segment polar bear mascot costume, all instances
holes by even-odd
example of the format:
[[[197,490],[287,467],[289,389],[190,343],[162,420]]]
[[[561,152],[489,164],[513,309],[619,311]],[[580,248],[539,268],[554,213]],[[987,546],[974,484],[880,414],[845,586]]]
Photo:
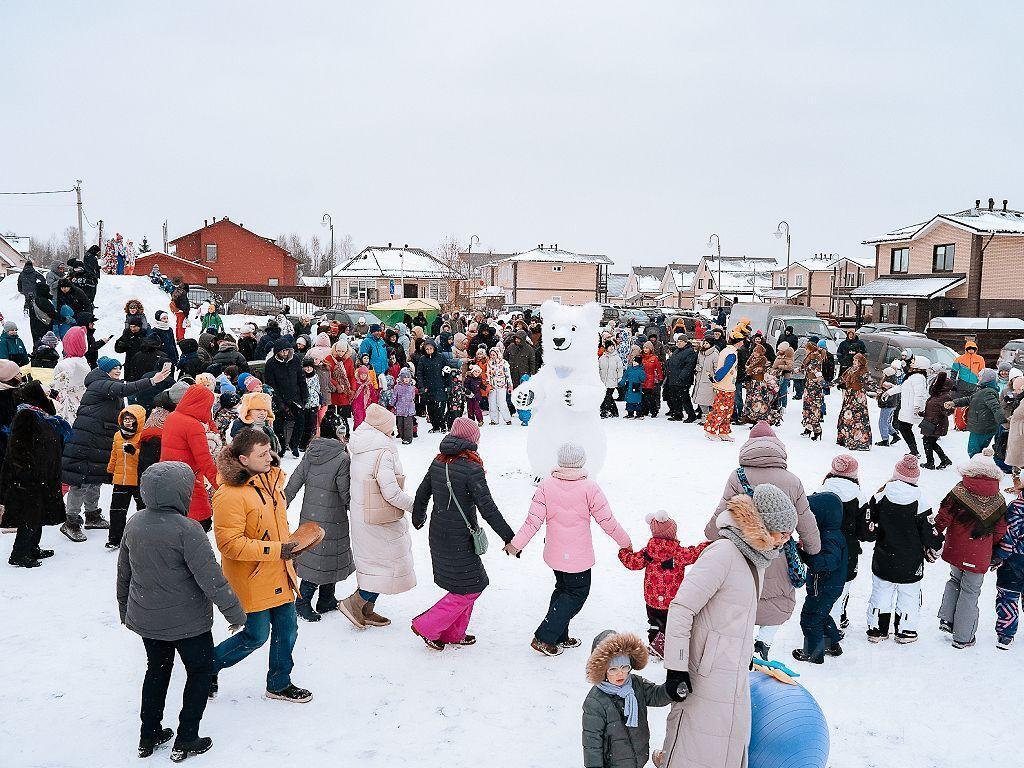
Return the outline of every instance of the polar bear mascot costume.
[[[586,468],[592,477],[602,468],[606,453],[606,438],[599,411],[606,391],[599,377],[597,349],[602,308],[594,302],[581,306],[569,306],[548,300],[541,305],[543,365],[536,375],[513,391],[513,402],[516,408],[529,408],[532,412],[526,448],[535,478],[546,478],[557,464],[557,452],[560,445],[570,441],[580,444],[585,450],[587,457]]]

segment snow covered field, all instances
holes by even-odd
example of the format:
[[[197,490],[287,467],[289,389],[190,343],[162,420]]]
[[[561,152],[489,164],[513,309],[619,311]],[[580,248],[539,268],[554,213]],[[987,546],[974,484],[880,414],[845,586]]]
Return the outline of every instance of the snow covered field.
[[[605,627],[642,633],[646,627],[641,574],[625,570],[617,561],[615,545],[594,526],[598,560],[590,599],[571,629],[586,645],[556,658],[541,657],[528,646],[547,604],[554,578],[542,561],[539,537],[517,560],[504,556],[494,535],[485,562],[493,583],[478,602],[470,630],[478,636],[477,646],[432,653],[409,630],[409,620],[442,594],[432,583],[426,529],[413,533],[419,587],[404,595],[382,598],[377,608],[395,622],[389,629],[358,631],[336,612],[314,626],[300,622],[294,681],[316,694],[310,705],[295,706],[263,699],[267,648],[220,676],[220,695],[207,709],[201,733],[214,737],[214,751],[189,763],[213,766],[325,765],[544,768],[580,765],[580,706],[588,689],[583,670],[591,639]],[[0,644],[4,657],[0,750],[2,766],[75,768],[137,765],[138,705],[145,658],[140,638],[119,625],[114,591],[116,554],[104,550],[105,532],[90,531],[88,543],[73,545],[53,527],[44,530],[43,543],[57,554],[34,571],[0,566]],[[921,641],[911,646],[870,645],[863,634],[870,579],[870,545],[850,601],[851,624],[843,656],[814,667],[793,663],[789,652],[801,642],[797,615],[783,628],[775,644],[777,657],[795,666],[829,718],[833,768],[991,766],[1004,754],[1021,676],[1020,650],[997,651],[993,629],[994,577],[985,580],[977,647],[955,652],[934,618],[948,568],[940,562],[926,567]],[[643,514],[663,507],[677,518],[683,543],[697,543],[745,438],[742,428],[735,444],[709,443],[698,426],[647,419],[642,423],[608,419],[609,454],[600,480],[615,512],[639,547],[650,537]],[[526,428],[485,425],[480,447],[496,502],[514,529],[523,521],[533,491],[525,456]],[[813,491],[833,457],[838,395],[832,394],[824,443],[799,438],[799,402],[792,402],[780,434],[789,448],[790,466]],[[400,451],[411,486],[419,483],[440,441],[420,421],[422,437]],[[123,304],[136,288],[111,279],[101,291],[101,335],[121,330]],[[888,480],[900,446],[860,454],[862,485],[869,492]],[[951,470],[923,473],[924,497],[935,504],[959,476]],[[168,699],[164,724],[175,728],[183,677],[178,666]],[[7,280],[0,284],[0,309],[7,318],[25,319]],[[966,459],[966,435],[954,432],[943,442],[954,461]],[[144,278],[121,278],[136,284],[149,316],[166,294],[150,296]],[[666,710],[650,710],[654,745],[662,739]],[[660,683],[665,674],[657,662],[641,673]],[[226,636],[226,625],[218,613],[214,633],[218,642]],[[0,536],[0,549],[5,559],[14,537]],[[341,597],[354,587],[354,577],[338,588]],[[296,499],[289,517],[295,524],[300,503]],[[166,764],[166,749],[149,762]]]

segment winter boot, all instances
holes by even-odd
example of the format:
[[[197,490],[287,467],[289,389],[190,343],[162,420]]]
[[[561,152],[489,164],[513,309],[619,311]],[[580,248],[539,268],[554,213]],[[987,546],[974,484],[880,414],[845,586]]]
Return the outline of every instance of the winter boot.
[[[178,763],[186,760],[189,756],[202,754],[206,752],[211,748],[213,743],[211,738],[207,737],[202,737],[195,740],[187,742],[181,742],[176,740],[172,748],[170,758],[172,762]]]
[[[792,654],[794,659],[805,662],[817,664],[823,664],[825,659],[821,656],[812,655],[802,648],[793,650]]]
[[[219,690],[219,684],[218,677],[216,674],[212,676],[210,686],[208,692],[208,699],[213,699],[217,697]]]
[[[843,654],[843,650],[838,642],[827,646],[826,647],[824,653],[828,656],[837,657]]]
[[[17,567],[30,568],[40,567],[41,563],[39,560],[29,555],[11,555],[9,559],[9,565]]]
[[[766,643],[760,640],[756,640],[754,644],[754,653],[767,662],[770,651],[770,646]]]
[[[320,614],[324,614],[338,609],[338,602],[335,593],[335,589],[336,585],[333,583],[319,585],[315,611]]]
[[[939,624],[939,628],[940,632],[952,634],[953,630],[953,626],[952,622],[940,619]]]
[[[102,512],[98,509],[86,513],[84,525],[85,529],[103,529],[105,530],[110,528],[109,520],[103,517]]]
[[[462,638],[463,639],[453,644],[461,646],[471,646],[476,644],[477,639],[475,635],[467,634]]]
[[[557,643],[558,646],[564,649],[570,649],[578,647],[581,645],[581,641],[578,638],[568,637],[566,639]]]
[[[364,625],[371,627],[384,627],[390,625],[391,620],[378,614],[374,610],[375,603],[369,602],[364,602],[361,608],[361,614]]]
[[[317,622],[321,620],[321,615],[312,608],[311,601],[318,585],[311,582],[304,580],[300,583],[299,596],[295,603],[295,609],[298,617],[308,622]]]
[[[37,546],[34,552],[34,557],[39,560],[45,559],[54,556],[54,550],[42,549]]]
[[[366,629],[366,624],[362,610],[366,603],[356,590],[348,597],[338,603],[338,608],[345,617],[358,629]]]
[[[899,644],[909,644],[918,641],[918,633],[915,631],[904,630],[895,632],[895,641]]]
[[[545,642],[535,637],[531,643],[531,648],[546,656],[556,656],[562,654],[562,648]]]
[[[663,659],[665,650],[665,634],[659,631],[655,636],[649,647],[651,653],[659,659]]]
[[[60,526],[60,532],[72,541],[78,543],[85,542],[87,538],[83,531],[82,527],[66,522]]]
[[[996,648],[1002,650],[1009,650],[1014,638],[1009,636],[1001,636],[1001,635],[997,637],[997,641]]]
[[[424,636],[412,624],[411,628],[412,632],[423,640],[428,649],[436,651],[443,651],[446,645],[443,641],[428,638]]]
[[[266,698],[270,699],[286,701],[292,703],[307,703],[313,698],[313,694],[309,691],[298,687],[290,683],[287,687],[279,691],[273,691],[267,690],[265,694]]]
[[[868,640],[873,643],[879,643],[889,638],[889,628],[891,620],[891,613],[880,613],[878,616],[878,627],[869,629],[867,631]]]
[[[153,737],[146,737],[140,738],[138,753],[138,758],[146,758],[152,756],[155,749],[170,741],[174,736],[174,731],[170,728],[163,728],[160,734]]]
[[[976,637],[964,642],[954,640],[951,646],[955,649],[964,649],[972,647],[976,644]]]

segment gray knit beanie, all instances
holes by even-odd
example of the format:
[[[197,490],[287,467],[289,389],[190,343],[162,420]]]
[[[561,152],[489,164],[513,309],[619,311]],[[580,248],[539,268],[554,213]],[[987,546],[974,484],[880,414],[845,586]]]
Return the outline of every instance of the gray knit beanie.
[[[765,483],[759,485],[754,489],[753,502],[765,526],[769,532],[783,532],[788,533],[795,530],[797,522],[797,513],[794,505],[785,492],[775,485]]]
[[[175,383],[169,388],[168,393],[171,400],[175,405],[181,401],[190,384],[182,380]]]
[[[978,374],[978,382],[982,385],[995,382],[997,377],[997,372],[994,370],[989,368],[985,368]]]
[[[583,447],[578,444],[568,442],[561,445],[559,449],[557,458],[559,467],[566,468],[583,468],[586,462],[586,455]]]
[[[12,331],[18,331],[18,326],[12,321],[7,321],[3,323],[3,332],[6,333]]]

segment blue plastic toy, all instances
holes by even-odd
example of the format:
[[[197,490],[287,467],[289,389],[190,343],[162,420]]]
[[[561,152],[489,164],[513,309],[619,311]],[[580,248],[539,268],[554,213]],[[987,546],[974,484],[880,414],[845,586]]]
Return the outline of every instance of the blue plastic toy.
[[[748,756],[749,768],[826,768],[829,752],[829,731],[823,712],[811,694],[802,686],[785,684],[761,672],[749,672],[752,714],[752,728]]]

